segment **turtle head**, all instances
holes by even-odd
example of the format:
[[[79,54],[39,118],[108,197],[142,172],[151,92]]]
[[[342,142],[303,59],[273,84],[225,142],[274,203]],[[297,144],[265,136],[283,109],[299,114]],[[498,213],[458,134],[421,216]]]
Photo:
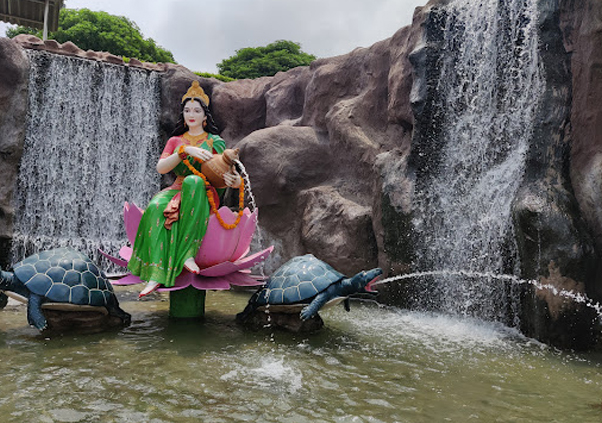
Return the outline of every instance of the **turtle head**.
[[[362,271],[358,273],[354,276],[348,280],[355,292],[374,292],[371,287],[372,283],[384,272],[379,268],[375,268],[367,271]]]
[[[10,272],[0,271],[0,291],[8,291],[13,292],[17,294],[22,297],[29,298],[29,290],[15,277],[14,273]]]
[[[11,290],[11,288],[13,284],[13,273],[2,271],[0,271],[0,290]]]

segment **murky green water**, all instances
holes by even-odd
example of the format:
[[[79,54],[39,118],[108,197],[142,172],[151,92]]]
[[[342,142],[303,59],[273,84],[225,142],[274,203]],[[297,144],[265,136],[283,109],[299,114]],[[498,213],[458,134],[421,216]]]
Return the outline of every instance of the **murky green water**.
[[[232,319],[245,305],[249,294],[232,292],[209,293],[205,323],[174,322],[167,319],[167,301],[122,301],[122,307],[133,315],[133,325],[122,330],[99,334],[44,337],[27,325],[23,306],[12,306],[0,312],[0,353],[3,376],[0,386],[0,421],[5,422],[257,422],[537,422],[602,422],[602,356],[562,353],[493,324],[387,309],[371,304],[356,304],[348,314],[340,307],[322,312],[327,327],[317,335],[298,335],[243,332]],[[120,295],[133,296],[120,290]]]

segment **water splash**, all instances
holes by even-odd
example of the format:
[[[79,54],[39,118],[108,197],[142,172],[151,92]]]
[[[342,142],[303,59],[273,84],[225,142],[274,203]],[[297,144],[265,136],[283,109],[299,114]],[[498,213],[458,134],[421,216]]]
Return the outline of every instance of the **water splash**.
[[[514,243],[511,205],[521,183],[540,96],[543,91],[542,72],[538,53],[537,0],[481,1],[455,0],[445,7],[447,17],[443,31],[441,75],[437,87],[438,98],[435,107],[443,118],[441,140],[444,145],[437,156],[435,170],[431,160],[417,181],[414,228],[418,240],[416,270],[459,268],[486,274],[517,272],[519,264]],[[417,297],[419,302],[426,297],[438,309],[448,312],[472,315],[493,320],[503,320],[507,309],[518,307],[507,302],[519,297],[502,287],[492,287],[483,280],[468,284],[461,280],[446,280],[452,275],[442,272],[436,276],[453,283],[427,283]]]
[[[258,221],[256,235],[257,233],[256,241],[260,248],[263,248],[264,241],[261,229],[259,225],[259,213],[254,196],[252,192],[250,178],[243,163],[236,159],[235,163],[240,170],[245,182],[245,190],[249,203],[253,210],[257,210],[257,217]],[[266,315],[266,324],[264,325],[264,329],[272,329],[272,317],[270,311],[270,304],[266,304],[264,311]],[[264,281],[263,287],[266,285],[267,278],[265,274],[265,261],[261,261],[257,266],[256,269],[259,273],[260,278]],[[270,330],[269,338],[269,342],[275,343],[275,334],[273,330]],[[269,296],[269,289],[268,294]]]
[[[252,381],[254,385],[260,388],[267,389],[277,392],[282,392],[295,393],[303,387],[303,377],[301,372],[291,363],[285,364],[285,358],[274,356],[272,350],[268,355],[261,357],[259,361],[255,360],[254,363],[259,367],[249,366],[235,366],[235,369],[221,376],[220,379],[225,381],[245,379]]]
[[[598,314],[598,318],[602,323],[602,305],[586,296],[585,294],[568,290],[561,289],[551,284],[545,284],[533,279],[528,280],[509,274],[496,274],[489,272],[485,272],[458,270],[437,270],[433,271],[417,272],[394,276],[373,283],[372,287],[392,282],[410,279],[415,279],[435,277],[442,277],[443,281],[450,277],[460,277],[465,279],[467,284],[472,283],[469,281],[488,280],[496,280],[504,282],[509,282],[514,285],[529,285],[540,291],[546,290],[550,292],[555,296],[565,298],[586,306],[594,310]]]
[[[160,178],[153,168],[160,149],[158,118],[160,94],[159,75],[154,72],[29,50],[27,54],[31,60],[29,110],[24,149],[15,197],[15,216],[12,254],[14,262],[39,250],[68,246],[84,251],[94,259],[99,259],[97,249],[116,251],[127,241],[123,227],[121,211],[126,200],[145,205],[160,188]]]
[[[245,167],[241,161],[235,160],[236,165],[240,170],[245,183],[245,192],[251,206],[251,211],[258,210],[256,203],[255,198],[252,192],[251,184],[249,175]]]

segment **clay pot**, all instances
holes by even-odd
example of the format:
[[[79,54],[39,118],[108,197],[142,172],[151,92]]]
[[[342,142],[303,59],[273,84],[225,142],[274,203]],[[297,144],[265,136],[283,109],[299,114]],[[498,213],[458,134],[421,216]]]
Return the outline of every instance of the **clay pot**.
[[[226,186],[223,176],[225,173],[233,169],[234,161],[238,160],[239,150],[238,148],[236,149],[226,149],[222,154],[216,155],[210,160],[202,163],[201,167],[201,171],[205,176],[211,185],[216,188],[225,188]]]

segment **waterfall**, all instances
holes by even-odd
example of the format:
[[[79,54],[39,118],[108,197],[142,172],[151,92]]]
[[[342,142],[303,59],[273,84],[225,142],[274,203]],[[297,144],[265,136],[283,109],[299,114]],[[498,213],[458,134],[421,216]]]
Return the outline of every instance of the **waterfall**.
[[[26,137],[15,196],[15,216],[12,252],[13,262],[40,250],[69,246],[87,253],[98,260],[98,247],[115,253],[127,240],[122,219],[123,201],[131,201],[144,206],[160,188],[160,177],[154,169],[160,146],[158,117],[160,104],[160,78],[157,73],[94,61],[28,50],[31,67],[29,86],[29,109]]]
[[[494,274],[515,272],[518,264],[514,244],[511,206],[522,179],[536,112],[543,87],[543,75],[538,55],[537,0],[455,0],[445,7],[445,25],[440,42],[440,76],[436,86],[435,106],[441,127],[440,140],[441,149],[437,153],[437,163],[417,181],[414,227],[419,245],[415,264],[418,270],[460,270]],[[509,309],[516,308],[514,293],[492,279],[473,279],[450,276],[439,278],[423,287],[423,294],[431,299],[438,309],[456,314],[473,315],[487,319],[503,320]]]

